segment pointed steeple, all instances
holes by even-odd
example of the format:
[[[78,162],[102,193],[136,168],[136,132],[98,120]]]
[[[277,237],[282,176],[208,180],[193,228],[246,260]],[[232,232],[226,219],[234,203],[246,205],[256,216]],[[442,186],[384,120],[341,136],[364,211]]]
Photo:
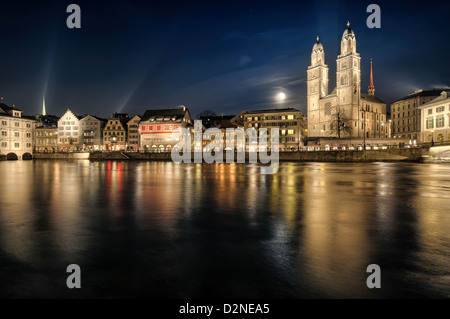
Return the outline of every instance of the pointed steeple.
[[[45,101],[45,95],[43,98],[43,103],[42,116],[46,116],[46,112]]]
[[[370,96],[374,96],[375,88],[374,89],[373,78],[373,73],[372,62],[372,58],[371,60],[371,65],[370,80],[370,84],[368,88],[368,93]]]

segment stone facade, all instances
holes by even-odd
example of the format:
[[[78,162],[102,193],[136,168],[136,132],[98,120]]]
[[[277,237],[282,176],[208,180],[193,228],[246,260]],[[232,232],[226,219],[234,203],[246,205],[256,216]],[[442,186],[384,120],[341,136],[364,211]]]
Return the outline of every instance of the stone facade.
[[[418,90],[399,100],[391,104],[392,135],[394,138],[408,138],[412,140],[418,140],[422,129],[422,122],[419,107],[431,101],[440,96],[442,90]]]
[[[82,136],[82,140],[83,148],[88,151],[92,151],[101,150],[103,146],[103,130],[107,121],[91,115],[87,115],[80,120],[80,128]]]
[[[128,114],[122,113],[114,113],[113,117],[109,118],[107,123],[103,132],[103,142],[105,150],[112,151],[125,150],[128,142],[127,137],[127,124],[129,120]]]
[[[285,109],[274,109],[255,111],[251,111],[245,114],[244,115],[244,129],[253,128],[257,130],[261,128],[266,128],[268,133],[268,138],[270,141],[270,132],[272,128],[279,128],[279,145],[280,151],[297,150],[304,144],[304,138],[303,134],[305,129],[304,116],[300,110],[293,108],[287,108]],[[246,137],[246,146],[248,150],[248,137]]]
[[[24,154],[31,156],[33,152],[34,119],[23,117],[22,115],[22,111],[14,107],[10,107],[3,103],[0,103],[0,154],[6,155],[11,154],[11,157],[21,159]]]
[[[430,143],[438,145],[441,144],[446,144],[450,143],[450,91],[442,91],[440,96],[429,102],[420,106],[419,105],[420,117],[420,122],[423,128],[420,135],[420,142],[425,143]]]
[[[369,89],[369,94],[361,94],[361,57],[356,51],[356,41],[355,32],[349,27],[344,31],[341,42],[341,53],[337,58],[336,87],[330,94],[328,88],[328,67],[325,63],[325,55],[324,48],[318,37],[311,54],[311,63],[307,71],[307,94],[308,136],[313,137],[357,137],[361,138],[365,136],[368,138],[386,136],[387,132],[386,104],[374,95],[373,80]]]
[[[128,148],[131,150],[136,151],[140,148],[140,144],[139,123],[141,119],[140,116],[136,115],[127,123],[128,135]]]
[[[37,152],[48,152],[52,153],[58,151],[58,127],[46,127],[42,126],[35,128],[34,141],[34,150]]]

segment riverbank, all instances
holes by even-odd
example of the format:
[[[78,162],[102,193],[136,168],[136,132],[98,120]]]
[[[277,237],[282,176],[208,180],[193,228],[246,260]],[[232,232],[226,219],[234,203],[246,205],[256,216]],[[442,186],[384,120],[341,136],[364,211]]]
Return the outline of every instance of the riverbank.
[[[407,148],[403,149],[370,150],[358,151],[319,151],[309,152],[305,151],[297,152],[279,152],[279,161],[310,162],[363,162],[396,161],[419,162],[428,152],[427,148]],[[34,154],[34,159],[73,160],[92,160],[96,161],[115,160],[132,160],[155,161],[171,161],[171,153],[133,153],[111,152],[109,153],[42,153]],[[246,162],[248,162],[248,154],[246,154]],[[192,153],[192,162],[194,157]],[[235,155],[235,162],[237,161]]]

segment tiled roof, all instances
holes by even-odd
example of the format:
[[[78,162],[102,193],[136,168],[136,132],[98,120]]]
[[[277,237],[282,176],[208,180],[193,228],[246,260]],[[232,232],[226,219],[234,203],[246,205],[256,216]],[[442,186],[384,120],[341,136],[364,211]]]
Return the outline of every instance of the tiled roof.
[[[181,122],[185,115],[187,111],[187,109],[183,110],[182,108],[178,108],[174,109],[161,109],[147,110],[141,118],[141,122],[149,121],[154,122],[162,122],[160,123],[169,122]]]
[[[368,95],[369,94],[363,94],[362,92],[361,97],[362,99],[373,102],[379,103],[386,104],[386,103],[377,97]]]
[[[415,92],[412,93],[394,102],[395,103],[400,101],[412,99],[418,97],[424,97],[439,96],[442,91],[447,91],[444,89],[435,89],[431,90],[422,90]]]

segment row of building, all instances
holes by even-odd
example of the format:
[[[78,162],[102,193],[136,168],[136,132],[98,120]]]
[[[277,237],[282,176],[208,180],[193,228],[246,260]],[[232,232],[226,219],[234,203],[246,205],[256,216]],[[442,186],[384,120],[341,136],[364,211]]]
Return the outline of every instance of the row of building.
[[[155,109],[145,111],[143,115],[130,116],[125,113],[115,113],[107,119],[100,118],[94,115],[87,115],[79,116],[69,109],[60,117],[45,114],[45,102],[42,114],[31,116],[26,116],[17,108],[8,106],[2,102],[0,106],[0,154],[16,153],[19,157],[26,153],[40,152],[109,151],[120,151],[169,152],[179,141],[181,128],[187,128],[193,131],[194,122],[188,109],[183,106],[170,109]],[[280,150],[297,150],[303,145],[306,134],[306,117],[298,110],[293,108],[253,111],[243,111],[237,115],[231,116],[209,116],[201,117],[203,131],[212,127],[219,129],[222,133],[225,140],[230,129],[267,128],[270,136],[271,128],[278,128],[280,133]],[[204,132],[202,148],[211,142],[211,137]]]
[[[359,145],[369,143],[400,144],[400,141],[411,144],[424,143],[450,143],[450,90],[418,90],[391,104],[391,114],[388,113],[387,104],[375,95],[372,60],[370,64],[370,83],[367,94],[361,93],[361,58],[356,49],[356,36],[348,23],[341,40],[341,51],[336,60],[336,88],[329,92],[328,67],[325,63],[325,49],[318,36],[311,53],[311,64],[307,70],[307,118],[299,109],[291,108],[245,111],[233,116],[205,116],[201,118],[204,128],[216,127],[226,135],[226,128],[261,129],[278,128],[280,133],[279,146],[281,151],[296,150],[308,145],[323,146],[335,143]],[[180,141],[175,133],[179,133],[181,128],[193,128],[193,121],[189,111],[186,107],[147,110],[143,115],[130,116],[125,113],[114,113],[109,119],[103,119],[93,115],[78,116],[69,109],[61,118],[46,114],[44,101],[42,114],[34,117],[24,116],[20,110],[6,105],[2,102],[0,106],[0,154],[17,153],[76,151],[107,151],[120,150],[158,152],[168,152]],[[205,139],[200,147],[205,147],[210,137],[204,135]]]
[[[152,152],[169,152],[179,141],[175,133],[179,133],[181,128],[193,128],[193,120],[188,109],[184,107],[148,110],[142,115],[129,116],[125,113],[114,113],[110,118],[105,119],[92,115],[79,116],[68,109],[64,115],[60,117],[45,114],[45,107],[41,115],[25,116],[18,108],[8,106],[2,102],[0,106],[0,154],[14,153],[19,156],[27,153],[40,152],[111,151],[120,150]],[[395,142],[400,139],[418,140],[418,143],[450,143],[450,95],[448,91],[431,90],[414,92],[391,105],[391,119],[386,115],[385,125],[390,127],[383,130],[382,137]],[[249,111],[244,111],[234,116],[202,116],[203,129],[214,127],[222,131],[225,137],[229,128],[255,129],[266,128],[270,135],[270,128],[279,129],[279,146],[281,151],[299,150],[318,137],[309,131],[310,123],[300,110],[292,108]],[[365,131],[365,137],[369,140],[376,137],[377,128]],[[210,142],[210,137],[204,135],[203,148]],[[339,131],[327,137],[337,139]],[[343,130],[341,139],[345,139],[345,130]],[[381,111],[379,119],[386,114]],[[319,138],[325,138],[321,131]]]

